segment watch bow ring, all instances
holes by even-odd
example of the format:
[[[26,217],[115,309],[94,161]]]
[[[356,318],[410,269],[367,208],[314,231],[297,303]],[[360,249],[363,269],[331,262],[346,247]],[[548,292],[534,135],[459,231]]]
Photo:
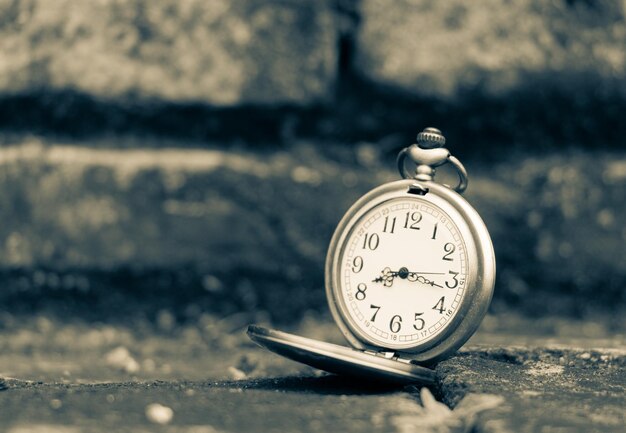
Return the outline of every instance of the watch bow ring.
[[[457,173],[459,178],[459,182],[453,189],[459,193],[465,192],[468,184],[467,171],[460,161],[450,153],[447,149],[443,148],[446,142],[445,138],[437,128],[427,128],[418,134],[416,143],[402,150],[397,157],[397,164],[399,172],[404,179],[415,178],[419,180],[428,181],[434,177],[436,167],[449,163],[453,166]],[[415,174],[411,174],[406,168],[405,164],[408,157],[415,165]]]

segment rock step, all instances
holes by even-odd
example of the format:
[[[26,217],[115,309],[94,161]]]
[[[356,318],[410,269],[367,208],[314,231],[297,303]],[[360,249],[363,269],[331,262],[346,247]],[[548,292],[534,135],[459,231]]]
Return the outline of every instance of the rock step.
[[[330,3],[326,1],[307,2],[288,0],[279,2],[218,0],[209,2],[198,0],[179,2],[175,0],[83,3],[61,0],[53,4],[42,0],[2,3],[0,14],[3,18],[0,28],[0,94],[10,95],[45,89],[49,91],[72,90],[106,101],[164,100],[172,102],[201,103],[219,106],[286,103],[310,104],[329,98],[336,75],[336,29]]]
[[[617,92],[624,98],[626,87],[623,78],[626,74],[626,58],[622,52],[626,40],[626,5],[608,1],[585,2],[567,1],[546,3],[541,1],[509,2],[505,0],[483,0],[469,4],[460,0],[440,2],[401,0],[390,6],[376,0],[363,0],[361,6],[362,21],[357,36],[356,70],[375,83],[395,87],[416,95],[452,100],[465,93],[501,96],[517,89],[540,87],[558,88],[575,100],[582,96],[574,89],[595,88],[598,96]]]
[[[480,134],[482,142],[540,146],[550,144],[559,147],[573,143],[620,146],[624,122],[626,62],[622,48],[626,42],[625,5],[621,2],[601,1],[525,2],[511,3],[504,0],[490,0],[468,3],[455,0],[444,4],[400,0],[391,7],[376,1],[225,1],[132,0],[124,3],[102,2],[88,6],[68,0],[3,2],[0,12],[0,128],[82,134],[144,130],[197,139],[227,135],[274,138],[292,134],[379,137],[400,131],[413,136],[415,122],[456,125],[460,137]]]
[[[3,301],[21,303],[31,309],[45,293],[65,305],[106,303],[114,312],[116,302],[127,297],[150,309],[171,301],[181,310],[194,304],[233,311],[267,309],[276,317],[295,318],[307,308],[324,309],[323,266],[327,246],[336,224],[353,201],[373,187],[397,178],[392,159],[371,144],[363,143],[353,149],[331,143],[303,142],[279,150],[150,148],[134,149],[125,142],[133,138],[117,137],[114,148],[91,147],[86,144],[24,138],[0,149],[0,271]],[[622,289],[626,278],[623,221],[626,217],[626,155],[619,153],[571,153],[485,163],[467,161],[471,181],[466,197],[483,217],[491,233],[497,255],[498,277],[494,309],[511,307],[535,314],[549,313],[580,314],[599,309],[616,312],[626,305]]]
[[[0,94],[9,95],[40,90],[57,91],[72,90],[104,100],[198,102],[218,106],[239,106],[247,104],[284,104],[309,105],[316,102],[330,102],[340,70],[339,64],[378,85],[395,87],[410,94],[452,100],[465,92],[500,96],[515,89],[549,85],[557,86],[576,99],[581,88],[595,87],[596,95],[618,93],[624,98],[626,66],[622,48],[626,42],[626,8],[622,2],[521,2],[512,4],[504,0],[488,0],[469,3],[458,0],[442,3],[399,0],[391,7],[375,0],[351,1],[272,1],[218,0],[208,3],[198,0],[179,2],[174,0],[114,2],[102,2],[92,5],[75,4],[72,0],[5,2],[0,8],[3,19],[0,28]],[[352,47],[339,41],[352,40]]]
[[[596,431],[621,432],[626,422],[623,408],[625,403],[626,377],[622,372],[626,364],[626,353],[623,349],[599,349],[593,350],[573,349],[561,344],[560,348],[489,347],[466,349],[458,356],[437,365],[446,402],[454,406],[460,402],[458,409],[484,406],[486,402],[488,410],[475,416],[474,431],[483,433],[516,432],[522,433],[560,429],[575,432]]]

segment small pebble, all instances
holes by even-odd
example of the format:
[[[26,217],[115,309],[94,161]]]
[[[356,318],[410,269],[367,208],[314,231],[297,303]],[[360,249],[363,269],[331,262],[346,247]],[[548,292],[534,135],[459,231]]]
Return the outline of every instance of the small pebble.
[[[233,366],[229,366],[231,367],[228,367],[228,373],[230,378],[234,380],[243,380],[247,378],[247,376],[244,372]]]
[[[135,373],[139,371],[140,367],[139,363],[134,359],[126,347],[120,346],[106,354],[105,358],[108,365],[125,371],[128,373]]]
[[[166,406],[156,403],[147,406],[145,412],[147,418],[150,422],[163,425],[168,424],[172,420],[174,413],[172,409]]]

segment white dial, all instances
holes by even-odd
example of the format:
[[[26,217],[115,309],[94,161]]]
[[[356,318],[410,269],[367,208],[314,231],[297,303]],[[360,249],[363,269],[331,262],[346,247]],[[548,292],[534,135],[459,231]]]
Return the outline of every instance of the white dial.
[[[339,262],[340,275],[338,279],[340,296],[344,311],[352,328],[375,345],[396,349],[410,348],[431,341],[443,332],[459,311],[465,293],[468,276],[468,262],[465,242],[456,224],[444,210],[428,201],[415,197],[390,199],[374,207],[362,215],[352,227],[342,246]]]

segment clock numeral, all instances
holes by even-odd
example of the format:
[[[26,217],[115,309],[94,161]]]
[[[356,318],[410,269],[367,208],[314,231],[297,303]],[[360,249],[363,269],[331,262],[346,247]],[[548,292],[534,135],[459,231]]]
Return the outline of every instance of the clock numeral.
[[[455,245],[451,243],[446,243],[444,246],[444,251],[447,253],[441,258],[444,260],[449,261],[453,261],[453,258],[449,257],[455,250]]]
[[[355,295],[355,298],[360,301],[364,300],[366,297],[366,293],[367,287],[365,283],[361,283],[357,285],[357,291]]]
[[[382,307],[371,304],[370,307],[371,309],[375,309],[376,310],[372,316],[370,320],[370,321],[374,322],[378,313],[381,308]]]
[[[416,230],[417,230],[421,229],[416,225],[422,220],[422,214],[419,212],[407,212],[406,215],[405,221],[404,228],[408,228]],[[411,223],[410,225],[408,224]]]
[[[366,233],[364,237],[363,247],[361,248],[365,249],[376,250],[378,246],[380,241],[379,237],[377,233],[370,234]]]
[[[390,229],[389,233],[394,233],[396,221],[396,217],[393,217],[391,221]],[[389,216],[386,216],[383,230],[384,233],[387,233],[388,226],[389,220]]]
[[[445,301],[445,297],[442,296],[436,304],[436,305],[431,308],[434,310],[439,311],[440,314],[444,314],[443,313],[445,309],[444,303]]]
[[[415,322],[413,325],[413,327],[414,329],[419,331],[424,329],[425,323],[424,318],[423,320],[420,316],[424,314],[425,313],[415,313],[415,319],[414,317]]]
[[[352,264],[352,272],[357,273],[359,273],[363,268],[363,259],[361,256],[357,256],[353,259]]]
[[[437,230],[438,226],[438,223],[435,223],[433,230],[433,233],[431,239],[434,240],[436,239]]]
[[[459,272],[449,271],[449,275],[450,273],[452,276],[452,283],[446,281],[445,284],[448,288],[453,289],[457,287],[459,283],[459,280],[457,279],[457,275],[459,275]]]
[[[401,330],[401,326],[402,318],[400,315],[396,315],[391,318],[390,325],[389,325],[391,333],[397,333]]]

